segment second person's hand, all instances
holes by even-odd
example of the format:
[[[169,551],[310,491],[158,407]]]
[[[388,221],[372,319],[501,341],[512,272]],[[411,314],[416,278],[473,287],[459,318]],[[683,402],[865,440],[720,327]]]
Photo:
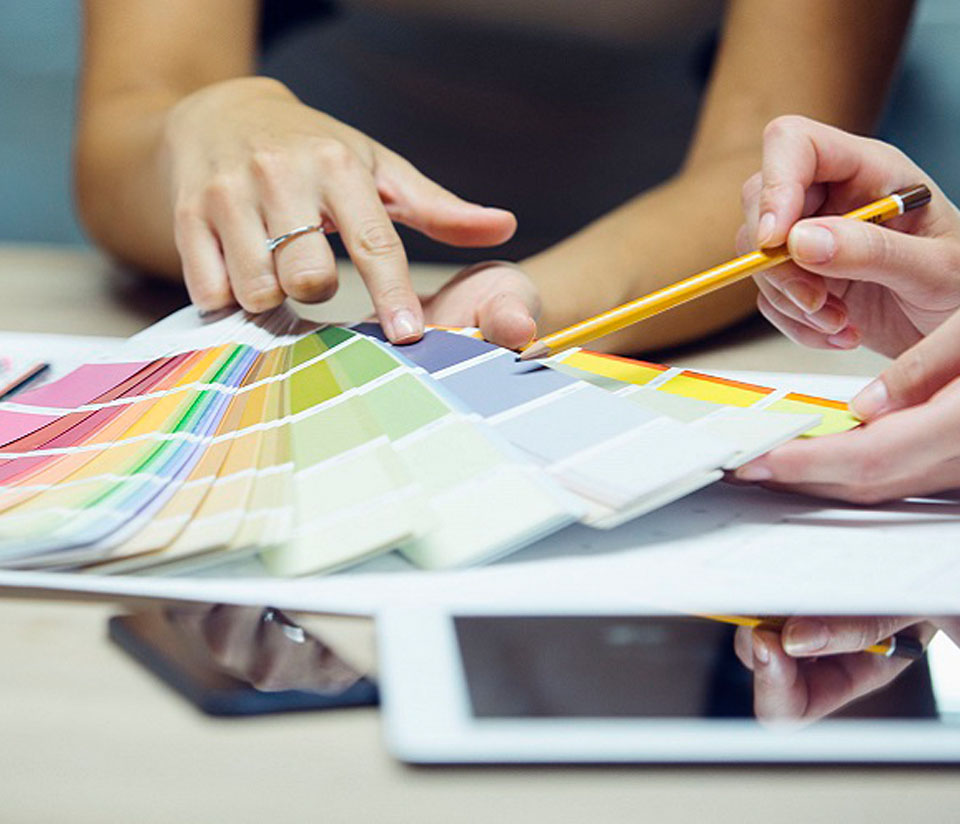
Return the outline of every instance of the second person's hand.
[[[755,277],[760,288],[759,308],[776,327],[799,343],[812,347],[848,349],[862,344],[894,358],[936,328],[960,306],[960,212],[921,169],[896,148],[879,141],[856,136],[806,118],[791,116],[775,119],[764,132],[763,169],[748,180],[743,189],[745,224],[737,241],[741,250],[787,244],[793,261]],[[930,205],[892,220],[882,227],[838,216],[904,187],[924,183],[934,192]]]
[[[176,242],[191,300],[204,311],[236,303],[254,313],[275,307],[287,296],[309,303],[330,299],[338,287],[336,263],[328,241],[321,232],[304,233],[270,253],[268,239],[314,223],[339,234],[366,285],[386,334],[395,342],[415,340],[423,333],[423,312],[410,282],[406,254],[393,224],[397,221],[441,242],[457,246],[492,246],[508,240],[517,225],[512,213],[463,201],[426,177],[403,158],[354,129],[303,104],[279,82],[257,77],[231,80],[202,89],[178,102],[170,111],[165,128],[163,162],[170,180]]]
[[[757,718],[764,722],[779,721],[810,722],[826,716],[893,681],[911,663],[908,659],[894,658],[863,651],[867,647],[906,629],[926,646],[937,630],[931,622],[909,617],[883,616],[789,617],[781,632],[739,627],[735,637],[735,649],[740,661],[754,674],[754,707]]]

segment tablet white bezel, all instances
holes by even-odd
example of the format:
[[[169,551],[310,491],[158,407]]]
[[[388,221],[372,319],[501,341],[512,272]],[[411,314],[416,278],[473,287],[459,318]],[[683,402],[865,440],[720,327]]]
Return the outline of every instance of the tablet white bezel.
[[[401,760],[413,763],[743,763],[771,762],[960,763],[960,725],[953,727],[921,721],[835,720],[792,729],[772,729],[740,720],[670,719],[473,719],[453,625],[453,615],[523,614],[516,610],[497,612],[426,607],[387,611],[377,617],[384,733],[389,751]],[[554,614],[576,614],[567,609]]]

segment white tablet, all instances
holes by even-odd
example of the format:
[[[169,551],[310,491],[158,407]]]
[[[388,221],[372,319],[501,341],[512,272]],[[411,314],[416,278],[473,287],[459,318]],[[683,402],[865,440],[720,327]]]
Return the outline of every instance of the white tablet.
[[[940,635],[926,654],[883,690],[848,706],[832,717],[803,726],[770,728],[753,717],[752,676],[736,659],[732,646],[733,628],[700,618],[650,615],[584,615],[452,614],[436,608],[389,611],[378,618],[381,690],[388,749],[402,760],[418,763],[607,762],[960,762],[960,672],[957,649]]]

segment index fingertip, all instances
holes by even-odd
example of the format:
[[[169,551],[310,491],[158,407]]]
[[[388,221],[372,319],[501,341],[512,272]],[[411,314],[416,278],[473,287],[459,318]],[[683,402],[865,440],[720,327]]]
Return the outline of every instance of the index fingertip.
[[[385,332],[392,343],[412,343],[422,338],[424,331],[423,321],[408,309],[400,309],[384,322]]]

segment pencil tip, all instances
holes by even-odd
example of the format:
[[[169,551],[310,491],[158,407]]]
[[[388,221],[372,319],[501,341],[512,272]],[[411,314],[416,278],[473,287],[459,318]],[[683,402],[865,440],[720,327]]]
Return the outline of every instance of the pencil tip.
[[[538,341],[531,344],[517,356],[517,361],[528,361],[544,357],[550,354],[550,347]]]

